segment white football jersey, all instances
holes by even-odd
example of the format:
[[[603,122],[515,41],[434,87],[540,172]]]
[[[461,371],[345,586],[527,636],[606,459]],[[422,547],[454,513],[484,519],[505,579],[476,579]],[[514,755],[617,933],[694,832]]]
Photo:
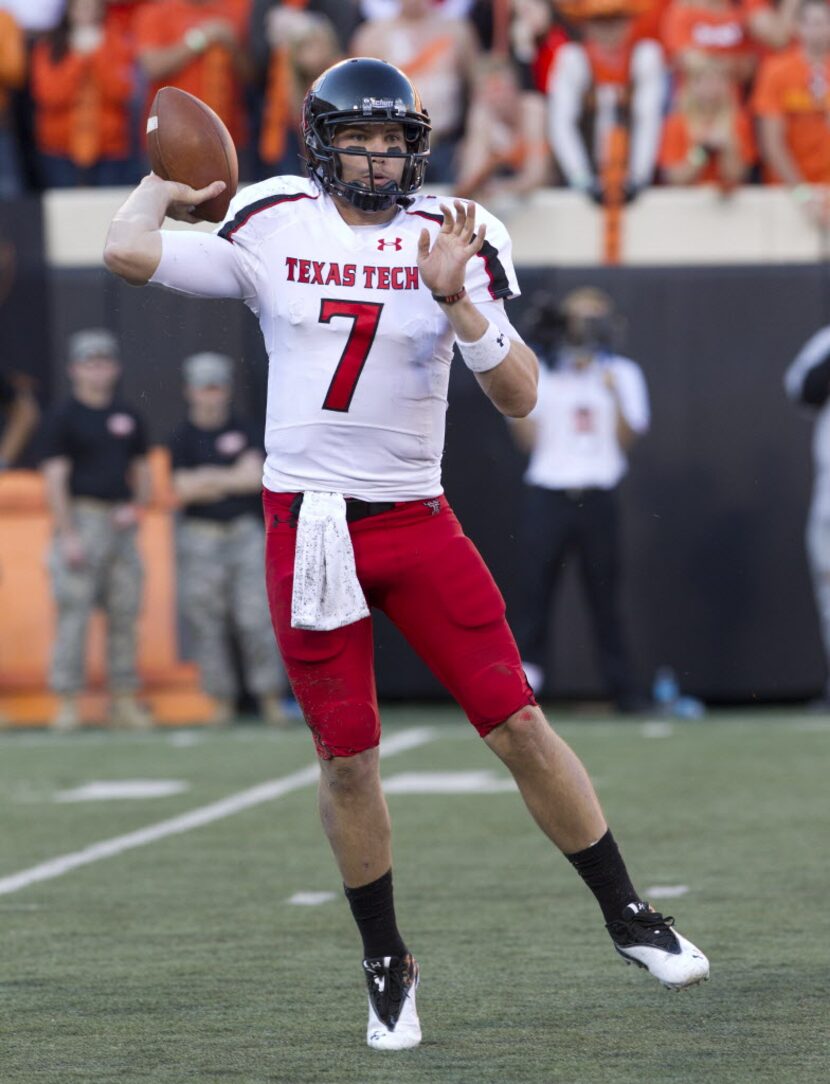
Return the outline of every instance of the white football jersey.
[[[448,384],[454,337],[448,320],[420,278],[417,262],[418,238],[424,227],[434,238],[443,222],[438,197],[418,196],[387,224],[351,227],[342,219],[333,201],[311,181],[298,177],[277,177],[244,189],[231,203],[227,219],[215,236],[163,231],[163,256],[152,282],[207,296],[241,296],[259,319],[269,359],[264,485],[275,492],[324,490],[368,500],[405,500],[441,494],[440,462],[444,444]],[[474,303],[484,303],[519,295],[507,231],[499,220],[477,206],[476,222],[488,224],[485,246],[467,265],[466,288]],[[231,282],[218,289],[215,282],[228,276],[229,259]]]

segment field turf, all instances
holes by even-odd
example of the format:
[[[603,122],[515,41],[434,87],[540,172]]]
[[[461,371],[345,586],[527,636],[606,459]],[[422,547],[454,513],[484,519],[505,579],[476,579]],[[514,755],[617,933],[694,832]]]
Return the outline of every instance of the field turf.
[[[516,791],[390,794],[400,927],[423,967],[418,1002],[425,1040],[415,1052],[379,1053],[365,1048],[366,1009],[358,940],[317,817],[313,782],[299,775],[271,800],[18,888],[11,876],[296,773],[314,761],[303,729],[274,734],[252,723],[220,732],[175,731],[133,736],[94,731],[64,737],[30,732],[0,735],[0,1084],[211,1084],[217,1082],[300,1084],[814,1084],[830,1080],[830,876],[828,872],[830,719],[806,713],[714,713],[702,721],[670,723],[565,717],[556,724],[588,765],[635,880],[643,889],[688,886],[679,897],[653,900],[712,960],[712,980],[690,991],[672,993],[616,957],[590,893],[532,825]],[[385,711],[386,738],[428,726],[424,741],[383,761],[385,780],[422,786],[415,773],[492,773],[474,778],[505,784],[506,773],[454,710],[428,706]],[[170,796],[69,802],[55,797],[83,784],[129,780],[181,780],[188,788]],[[298,893],[333,893],[335,898],[312,906],[288,902]]]

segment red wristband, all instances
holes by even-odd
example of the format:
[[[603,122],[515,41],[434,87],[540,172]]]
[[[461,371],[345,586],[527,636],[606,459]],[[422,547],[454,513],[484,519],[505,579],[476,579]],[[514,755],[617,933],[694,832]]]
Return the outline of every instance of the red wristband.
[[[455,293],[443,296],[438,294],[433,293],[432,296],[435,301],[441,304],[451,305],[463,298],[466,294],[466,289],[464,285],[462,285],[461,289]]]

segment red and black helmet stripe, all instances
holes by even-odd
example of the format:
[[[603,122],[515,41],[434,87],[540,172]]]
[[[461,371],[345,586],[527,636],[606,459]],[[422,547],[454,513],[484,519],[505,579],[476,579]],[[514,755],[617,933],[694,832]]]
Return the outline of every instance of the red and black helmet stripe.
[[[318,197],[303,193],[294,193],[290,194],[275,194],[256,201],[239,210],[232,220],[225,223],[219,231],[218,235],[226,240],[233,241],[233,235],[258,213],[285,202],[294,202],[301,199],[314,199]]]

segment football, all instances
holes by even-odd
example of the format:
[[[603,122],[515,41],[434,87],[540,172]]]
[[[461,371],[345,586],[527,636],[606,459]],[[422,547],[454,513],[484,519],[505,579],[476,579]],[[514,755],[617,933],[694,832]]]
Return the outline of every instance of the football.
[[[195,208],[193,216],[212,222],[222,222],[238,184],[238,161],[235,147],[225,124],[213,110],[197,97],[175,87],[165,86],[158,91],[153,101],[147,124],[147,148],[152,171],[161,178],[187,184],[194,188],[201,188],[216,180],[223,180],[227,187],[221,194]]]

